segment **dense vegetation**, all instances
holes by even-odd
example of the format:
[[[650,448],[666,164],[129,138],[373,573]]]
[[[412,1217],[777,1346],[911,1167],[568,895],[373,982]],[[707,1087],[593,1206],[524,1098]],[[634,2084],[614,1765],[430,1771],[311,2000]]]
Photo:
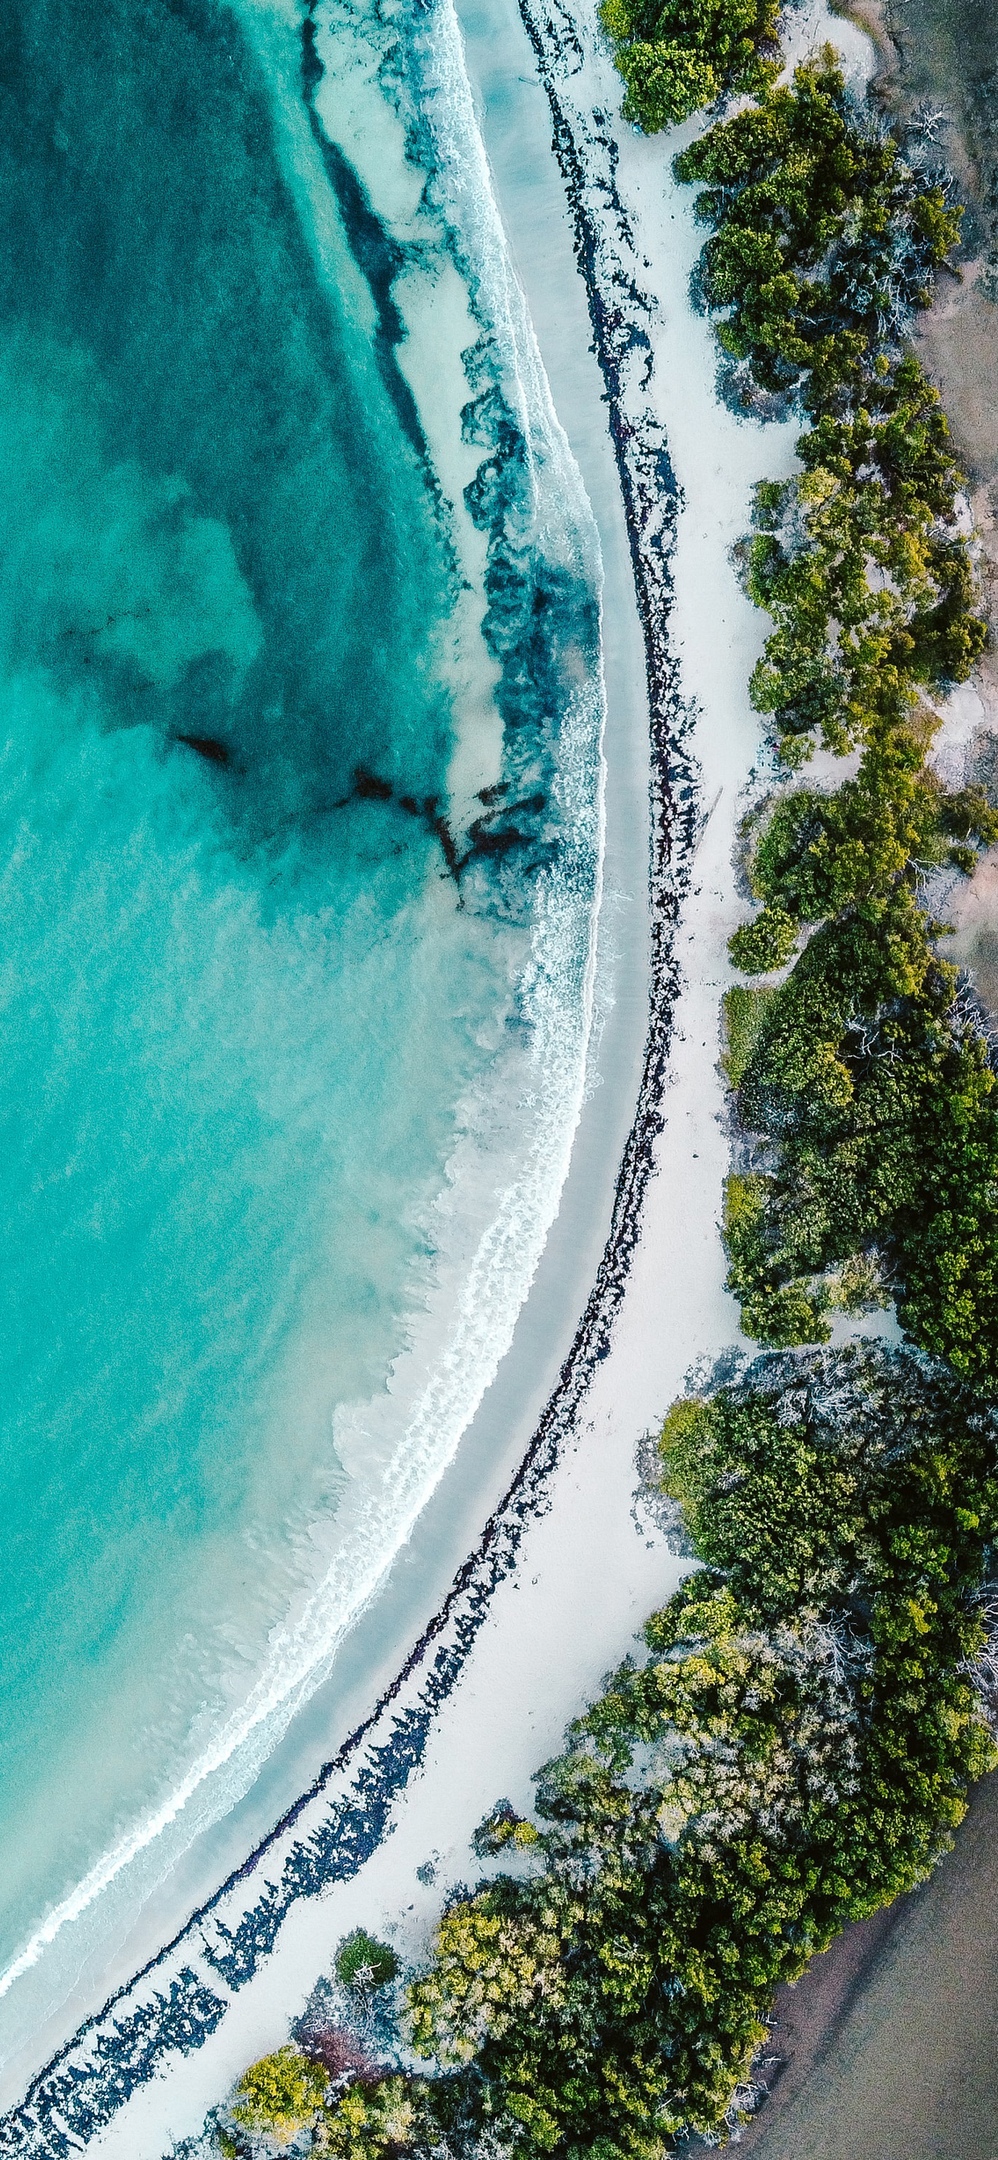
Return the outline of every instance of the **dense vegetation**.
[[[909,165],[896,144],[853,111],[841,73],[828,54],[692,145],[675,163],[682,180],[710,183],[697,198],[697,216],[713,228],[702,254],[698,280],[707,306],[725,312],[718,335],[747,389],[795,394],[812,422],[797,444],[802,470],[791,482],[757,490],[756,533],[748,560],[750,591],[777,624],[752,682],[757,708],[775,716],[784,753],[799,759],[813,730],[839,752],[909,718],[919,685],[939,686],[964,678],[986,639],[985,625],[973,611],[971,566],[958,512],[961,485],[938,396],[902,341],[914,308],[928,304],[936,271],[958,238],[959,220],[937,178]]]
[[[647,1624],[645,1658],[626,1661],[538,1778],[534,1865],[524,1879],[501,1878],[452,1903],[437,1928],[432,1966],[408,1988],[404,2018],[413,2048],[435,2064],[431,2078],[373,2072],[312,2101],[314,2146],[356,2160],[464,2149],[485,2135],[501,2153],[592,2160],[661,2160],[682,2126],[713,2131],[738,2109],[775,1985],[796,1976],[847,1920],[866,1915],[925,1875],[963,1812],[969,1782],[998,1760],[982,1708],[985,1632],[978,1592],[998,1522],[998,1416],[945,1371],[910,1353],[858,1347],[760,1359],[741,1379],[673,1409],[661,1437],[663,1484],[682,1504],[701,1567]]]
[[[234,2122],[241,2129],[275,2135],[285,2143],[313,2120],[324,2096],[328,2081],[321,2066],[293,2046],[287,2045],[250,2066],[240,2081],[232,2112]]]
[[[924,871],[947,860],[969,870],[978,846],[998,839],[998,818],[980,791],[942,792],[923,762],[934,719],[921,698],[965,676],[984,643],[945,414],[901,336],[959,229],[941,186],[852,108],[840,73],[828,55],[706,135],[676,160],[681,178],[707,182],[697,213],[712,228],[699,271],[706,303],[726,312],[718,334],[750,386],[796,395],[812,423],[797,443],[801,469],[790,482],[760,486],[745,562],[749,592],[775,621],[751,687],[757,708],[774,716],[784,760],[797,765],[818,738],[831,751],[861,750],[859,770],[834,793],[804,788],[777,796],[751,835],[750,873],[761,911],[732,938],[732,958],[744,973],[767,975],[793,962],[784,982],[728,998],[729,1066],[745,1131],[757,1140],[727,1191],[725,1233],[745,1332],[776,1347],[826,1337],[828,1312],[892,1296],[912,1339],[988,1389],[998,1384],[998,1094],[981,1039],[955,998],[956,977],[936,953],[938,931],[919,902]]]
[[[864,385],[884,347],[904,339],[913,309],[929,304],[935,274],[959,237],[960,212],[948,206],[946,184],[938,174],[911,165],[897,144],[850,96],[830,48],[820,58],[796,70],[793,81],[771,86],[750,106],[703,135],[675,160],[677,177],[688,183],[709,183],[697,204],[697,217],[714,227],[699,264],[700,290],[710,308],[731,310],[718,334],[723,351],[748,365],[757,384],[769,392],[798,390],[808,411],[827,398],[838,406]]]
[[[748,590],[774,623],[751,689],[792,769],[819,743],[854,760],[837,791],[789,782],[756,815],[745,837],[757,913],[731,940],[741,982],[725,998],[725,1067],[741,1113],[745,1162],[726,1186],[725,1239],[745,1332],[773,1348],[740,1375],[674,1407],[661,1434],[661,1483],[683,1514],[699,1567],[645,1629],[645,1656],[625,1662],[537,1778],[536,1824],[500,1800],[474,1836],[481,1860],[517,1853],[517,1869],[456,1897],[439,1922],[432,1961],[400,2002],[405,2051],[303,2089],[284,2051],[248,2072],[227,2136],[254,2125],[273,2086],[273,2127],[302,2124],[314,2148],[361,2160],[468,2152],[565,2160],[660,2160],[684,2129],[723,2134],[741,2108],[773,1994],[843,1927],[919,1881],[945,1847],[974,1779],[994,1764],[987,1585],[998,1528],[998,1094],[995,1077],[922,902],[925,870],[947,862],[965,871],[998,835],[998,816],[980,791],[943,792],[924,764],[933,721],[923,696],[965,676],[985,639],[944,413],[903,338],[959,231],[943,185],[853,106],[830,56],[773,85],[768,8],[604,1],[632,116],[653,129],[732,88],[758,94],[676,160],[710,232],[697,276],[743,404],[765,395],[796,401],[806,421],[793,480],[759,488],[744,563]],[[829,1314],[893,1300],[914,1348],[799,1349],[828,1338]]]
[[[850,909],[814,932],[788,979],[763,1006],[738,1089],[743,1118],[769,1139],[769,1168],[733,1175],[727,1189],[725,1232],[730,1258],[730,1285],[741,1299],[743,1328],[764,1341],[787,1344],[824,1336],[828,1307],[856,1308],[884,1300],[883,1281],[896,1292],[901,1323],[913,1338],[994,1394],[998,1362],[998,1096],[981,1041],[953,1004],[953,977],[928,948],[925,921],[904,888],[889,895],[878,918]]]
[[[777,73],[777,0],[601,0],[600,19],[613,42],[616,63],[626,85],[624,114],[650,134],[675,123],[727,92],[754,92]]]

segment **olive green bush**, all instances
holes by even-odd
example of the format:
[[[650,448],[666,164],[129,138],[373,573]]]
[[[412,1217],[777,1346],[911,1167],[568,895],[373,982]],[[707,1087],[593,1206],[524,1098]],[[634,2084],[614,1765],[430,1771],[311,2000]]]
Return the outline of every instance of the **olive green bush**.
[[[724,1231],[745,1333],[777,1348],[828,1337],[828,1313],[891,1292],[910,1337],[988,1390],[998,1387],[998,1101],[984,1047],[955,1005],[956,976],[935,953],[936,929],[918,902],[924,871],[947,861],[965,871],[998,835],[998,817],[979,790],[946,793],[926,768],[922,691],[964,678],[984,645],[945,414],[903,336],[960,230],[939,181],[912,166],[885,132],[857,111],[830,53],[710,130],[675,161],[681,179],[707,182],[696,209],[711,231],[699,269],[705,302],[720,314],[720,343],[759,389],[797,395],[811,423],[797,445],[801,469],[788,483],[761,485],[745,559],[748,591],[774,622],[751,685],[756,707],[773,715],[786,761],[799,764],[816,737],[835,752],[861,748],[860,769],[833,793],[801,786],[772,803],[751,847],[750,873],[761,910],[731,937],[732,962],[750,976],[786,967],[730,1070],[743,1126],[762,1151],[728,1182]]]
[[[322,2065],[313,2061],[292,2045],[286,2045],[251,2065],[240,2079],[231,2111],[234,2122],[249,2130],[270,2135],[285,2144],[315,2118],[326,2093],[328,2077]]]
[[[685,183],[707,183],[697,200],[697,217],[713,229],[701,256],[698,288],[711,311],[725,311],[718,331],[722,349],[768,392],[800,391],[805,409],[841,410],[875,376],[885,350],[895,349],[915,309],[929,304],[937,272],[959,237],[961,212],[948,203],[945,183],[908,162],[896,141],[853,101],[831,47],[819,59],[797,69],[792,82],[764,86],[755,102],[701,136],[675,159],[676,176]]]
[[[379,2079],[354,2082],[322,2111],[313,2135],[313,2150],[328,2154],[331,2160],[401,2160],[407,2154],[425,2150],[436,2142],[434,2120],[428,2109],[425,2083],[406,2076],[391,2074]]]

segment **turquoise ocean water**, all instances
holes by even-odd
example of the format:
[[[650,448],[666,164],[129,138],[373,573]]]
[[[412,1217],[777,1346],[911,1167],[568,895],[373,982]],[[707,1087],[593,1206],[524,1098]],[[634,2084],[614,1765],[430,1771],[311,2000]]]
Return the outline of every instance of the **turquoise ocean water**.
[[[440,1474],[503,1351],[556,1203],[582,1089],[599,856],[598,558],[588,512],[506,275],[451,16],[438,8],[343,10],[205,0],[17,0],[0,22],[0,1262],[0,1521],[0,2043],[14,2046],[202,1824],[230,1805],[312,1685]]]

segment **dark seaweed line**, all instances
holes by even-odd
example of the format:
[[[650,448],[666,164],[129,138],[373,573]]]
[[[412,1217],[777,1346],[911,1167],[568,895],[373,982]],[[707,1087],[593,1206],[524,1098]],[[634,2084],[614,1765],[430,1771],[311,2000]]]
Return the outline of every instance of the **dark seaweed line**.
[[[0,2151],[62,2156],[86,2142],[175,2049],[195,2049],[217,2027],[228,2005],[189,1964],[123,2023],[112,2014],[185,1944],[235,1991],[248,1980],[270,1948],[291,1902],[355,1873],[383,1837],[391,1808],[422,1756],[433,1716],[458,1678],[498,1584],[511,1573],[526,1525],[550,1504],[547,1487],[600,1360],[605,1358],[636,1245],[656,1139],[664,1124],[661,1100],[680,974],[673,949],[677,910],[689,879],[698,826],[696,775],[688,744],[691,715],[682,702],[666,629],[673,588],[669,563],[679,499],[662,428],[648,410],[629,411],[635,362],[645,355],[637,393],[644,393],[650,372],[649,302],[614,251],[607,227],[613,223],[625,252],[632,241],[615,180],[615,146],[602,115],[571,114],[559,85],[583,60],[568,21],[536,16],[527,0],[519,8],[551,107],[554,151],[566,186],[622,492],[645,650],[650,714],[652,827],[650,873],[652,952],[649,1024],[636,1112],[617,1176],[609,1235],[592,1291],[555,1388],[516,1474],[442,1603],[377,1705],[250,1855],[154,1956],[95,2013],[34,2077],[22,2105],[0,2122]],[[232,1933],[217,1916],[224,1900],[246,1880],[382,1724],[435,1645],[440,1645],[413,1705],[394,1718],[386,1742],[372,1751],[326,1823],[291,1851],[278,1888],[268,1883],[259,1902]]]

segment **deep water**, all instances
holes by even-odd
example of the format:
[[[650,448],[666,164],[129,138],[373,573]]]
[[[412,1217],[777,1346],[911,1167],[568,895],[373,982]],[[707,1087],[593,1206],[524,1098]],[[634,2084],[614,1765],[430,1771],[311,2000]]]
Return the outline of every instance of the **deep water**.
[[[44,1975],[31,2014],[61,1993],[60,1928],[138,1848],[184,1838],[178,1794],[195,1826],[244,1786],[265,1749],[435,1474],[432,1446],[399,1466],[406,1407],[432,1370],[415,1358],[440,1280],[468,1267],[531,1132],[514,1083],[508,1120],[493,1120],[510,1154],[464,1191],[461,1165],[483,1160],[474,1107],[538,1038],[528,987],[545,974],[537,924],[576,818],[585,830],[559,920],[563,975],[581,1029],[554,1110],[570,1123],[584,1048],[584,993],[595,878],[596,737],[576,745],[571,789],[559,797],[558,670],[596,666],[594,589],[539,570],[535,623],[556,588],[578,628],[533,632],[544,710],[517,694],[495,623],[532,612],[523,559],[495,552],[477,623],[479,659],[453,660],[455,610],[469,607],[449,497],[398,354],[406,332],[391,295],[399,256],[343,151],[322,142],[309,102],[320,68],[293,11],[192,0],[21,0],[0,21],[0,1006],[0,1210],[4,1324],[0,1340],[3,1566],[0,1570],[0,1966],[31,1944]],[[338,1564],[337,1595],[317,1628],[313,1592]],[[451,802],[457,752],[479,822]]]

